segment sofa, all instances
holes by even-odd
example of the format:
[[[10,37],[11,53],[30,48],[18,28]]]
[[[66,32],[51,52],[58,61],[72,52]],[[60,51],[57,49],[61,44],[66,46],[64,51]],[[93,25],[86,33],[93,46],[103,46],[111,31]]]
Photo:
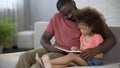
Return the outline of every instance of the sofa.
[[[120,68],[120,53],[119,55],[120,49],[120,35],[119,37],[120,33],[120,26],[118,27],[113,26],[109,26],[109,27],[114,34],[117,40],[117,44],[110,50],[106,53],[103,59],[103,60],[105,64],[106,65],[100,66],[83,66],[69,67],[67,68]],[[15,68],[15,66],[19,58],[19,56],[23,53],[25,52],[17,52],[15,53],[1,54],[0,55],[0,68]],[[39,44],[40,40],[40,39],[48,23],[49,22],[35,22],[34,29],[34,47],[35,49],[38,48],[42,47],[40,43]],[[50,41],[53,43],[54,43],[54,38]]]

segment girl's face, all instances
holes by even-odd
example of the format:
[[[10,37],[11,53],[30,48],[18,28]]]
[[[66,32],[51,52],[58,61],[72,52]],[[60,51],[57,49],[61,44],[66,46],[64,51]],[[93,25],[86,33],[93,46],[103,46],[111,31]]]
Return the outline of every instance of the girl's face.
[[[92,33],[92,28],[90,27],[85,23],[82,22],[78,24],[78,28],[79,27],[81,32],[83,33],[81,34],[87,35]]]

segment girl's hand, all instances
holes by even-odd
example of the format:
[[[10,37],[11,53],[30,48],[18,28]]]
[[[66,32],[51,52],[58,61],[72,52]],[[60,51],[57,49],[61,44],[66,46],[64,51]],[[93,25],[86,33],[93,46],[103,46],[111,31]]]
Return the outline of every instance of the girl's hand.
[[[71,47],[71,50],[74,51],[78,50],[78,48],[76,47]]]

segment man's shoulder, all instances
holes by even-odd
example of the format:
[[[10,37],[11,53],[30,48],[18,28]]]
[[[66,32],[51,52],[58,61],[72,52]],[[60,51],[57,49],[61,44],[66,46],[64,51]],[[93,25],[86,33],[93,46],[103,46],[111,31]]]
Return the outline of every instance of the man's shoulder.
[[[55,16],[60,16],[62,15],[58,12],[53,15]]]
[[[59,20],[63,18],[61,14],[59,13],[55,13],[52,17],[51,19],[54,20]]]

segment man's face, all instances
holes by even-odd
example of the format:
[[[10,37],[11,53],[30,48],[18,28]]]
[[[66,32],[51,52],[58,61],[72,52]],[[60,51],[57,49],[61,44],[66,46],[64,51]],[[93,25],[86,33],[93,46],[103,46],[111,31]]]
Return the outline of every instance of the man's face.
[[[76,10],[76,8],[74,4],[75,3],[70,2],[66,4],[58,11],[64,16],[64,17],[70,20],[72,20],[73,14]]]

